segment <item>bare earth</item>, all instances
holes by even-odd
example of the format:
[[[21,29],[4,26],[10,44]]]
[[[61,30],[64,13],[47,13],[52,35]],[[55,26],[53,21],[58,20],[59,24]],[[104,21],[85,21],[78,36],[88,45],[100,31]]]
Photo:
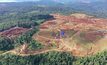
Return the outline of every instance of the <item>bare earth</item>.
[[[66,16],[58,14],[50,14],[53,15],[55,19],[44,22],[46,23],[41,24],[40,29],[40,31],[36,34],[33,36],[33,40],[34,39],[40,42],[44,45],[49,46],[51,44],[56,44],[57,49],[64,50],[62,51],[67,51],[71,52],[74,56],[84,56],[96,54],[96,53],[101,52],[107,49],[107,43],[106,45],[107,41],[106,40],[107,36],[106,38],[107,34],[106,36],[107,31],[106,33],[107,27],[107,19],[97,18],[83,14],[81,14],[75,13],[77,14],[73,14],[70,16]],[[60,33],[61,29],[62,31],[63,29],[65,33],[65,37],[63,37],[59,35],[59,37],[60,38],[56,38],[56,36],[53,36],[52,33],[56,33],[57,35],[58,31],[60,35]],[[84,37],[81,37],[82,33],[83,31]],[[76,41],[81,40],[78,42]],[[86,43],[83,42],[85,41]]]
[[[40,31],[38,33],[34,34],[32,38],[35,40],[39,41],[42,44],[46,46],[46,48],[45,49],[41,49],[33,51],[28,49],[26,53],[26,45],[23,45],[17,49],[17,48],[4,53],[2,54],[10,53],[18,55],[23,56],[35,55],[45,53],[52,51],[65,52],[69,52],[75,56],[83,57],[84,56],[94,55],[95,54],[101,52],[105,50],[107,50],[107,19],[98,18],[92,17],[94,16],[89,16],[85,14],[75,13],[77,14],[73,14],[69,16],[68,16],[57,14],[50,14],[55,17],[54,18],[53,20],[49,20],[40,25]],[[64,33],[62,36],[61,31],[65,32]],[[55,48],[52,46],[55,45]],[[19,51],[22,50],[22,52]]]

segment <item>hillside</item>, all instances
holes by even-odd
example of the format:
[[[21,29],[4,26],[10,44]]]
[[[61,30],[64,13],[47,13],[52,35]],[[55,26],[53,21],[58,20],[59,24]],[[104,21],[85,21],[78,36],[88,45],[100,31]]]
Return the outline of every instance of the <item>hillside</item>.
[[[34,34],[32,38],[39,42],[44,46],[43,49],[39,49],[42,51],[36,50],[34,48],[34,51],[30,50],[26,50],[28,49],[28,44],[26,47],[25,43],[20,49],[19,47],[19,52],[18,52],[14,50],[15,54],[21,53],[19,55],[24,53],[26,56],[26,52],[29,56],[30,53],[31,55],[34,54],[45,53],[45,51],[48,51],[52,49],[58,51],[70,52],[71,53],[75,56],[84,56],[96,54],[96,53],[101,52],[107,49],[106,46],[106,44],[107,40],[106,42],[107,35],[106,37],[107,33],[106,31],[107,29],[107,22],[106,24],[107,19],[100,18],[96,18],[92,16],[89,16],[85,14],[76,13],[74,14],[70,14],[72,15],[68,16],[57,14],[51,14],[51,16],[55,17],[51,20],[49,20],[45,22],[38,27],[40,27],[40,31],[38,33]],[[20,34],[25,30],[27,30],[28,29],[20,28],[14,28],[9,30],[8,30],[4,32],[1,32],[2,37],[3,36],[6,36],[12,38],[14,35],[14,37]],[[17,48],[16,50],[18,50]],[[21,32],[18,32],[19,31]]]
[[[107,13],[106,0],[89,0],[91,1],[85,0],[45,0],[33,1],[28,2],[28,0],[23,0],[27,2],[22,2],[22,0],[16,0],[18,2],[3,2],[1,3],[2,0],[0,2],[0,65],[107,65],[107,17]]]
[[[47,13],[49,14],[54,13],[58,13],[67,14],[65,15],[72,13],[76,13],[74,12],[78,13],[76,12],[83,13],[91,15],[98,17],[105,18],[107,18],[106,12],[107,8],[105,6],[107,5],[106,2],[107,1],[100,1],[102,2],[98,1],[97,1],[89,3],[75,2],[71,1],[69,2],[68,0],[68,3],[63,3],[51,0],[45,0],[47,1],[41,0],[43,1],[31,2],[19,2],[11,3],[13,2],[7,3],[0,3],[1,7],[0,8],[0,13],[1,15],[5,14],[14,13],[14,14],[23,13],[21,14],[28,12],[36,11],[36,13],[42,13],[42,14]]]
[[[99,18],[98,18],[81,13],[76,13],[68,16],[59,14],[51,14],[49,15],[54,17],[53,18],[46,20],[45,21],[45,22],[40,24],[38,27],[39,27],[37,31],[37,28],[34,28],[30,30],[26,28],[17,27],[1,32],[3,34],[9,36],[10,36],[10,40],[9,40],[8,37],[1,41],[0,43],[2,42],[6,44],[7,44],[7,42],[6,40],[8,39],[8,43],[10,41],[10,43],[6,46],[2,47],[1,45],[0,49],[1,51],[0,56],[1,60],[0,61],[1,65],[6,65],[10,64],[11,65],[13,64],[18,65],[22,64],[23,65],[36,65],[34,64],[46,65],[51,63],[51,65],[73,65],[81,65],[79,64],[85,65],[85,64],[87,65],[91,63],[95,64],[102,65],[106,64],[104,57],[105,59],[107,55],[106,49],[107,51],[107,39],[107,30],[106,32],[107,26],[107,22],[106,24],[107,19]],[[15,43],[11,41],[11,36],[15,36],[14,39]],[[15,63],[19,62],[18,63],[18,64]],[[24,32],[27,31],[26,33]],[[94,58],[94,63],[93,61]],[[13,33],[14,31],[14,35]],[[7,36],[3,36],[5,37]],[[13,45],[13,49],[12,47]],[[6,48],[7,47],[7,50]]]
[[[106,24],[107,19],[97,18],[83,14],[75,13],[77,14],[73,14],[70,16],[66,16],[58,14],[52,14],[54,18],[53,20],[46,21],[45,23],[41,24],[40,29],[40,31],[32,37],[37,40],[43,44],[47,46],[48,44],[48,46],[52,45],[56,45],[57,48],[61,50],[68,51],[69,51],[73,54],[77,56],[79,56],[92,55],[107,49],[106,46],[106,41],[107,43],[106,39],[107,31],[106,33],[107,27],[107,22]]]

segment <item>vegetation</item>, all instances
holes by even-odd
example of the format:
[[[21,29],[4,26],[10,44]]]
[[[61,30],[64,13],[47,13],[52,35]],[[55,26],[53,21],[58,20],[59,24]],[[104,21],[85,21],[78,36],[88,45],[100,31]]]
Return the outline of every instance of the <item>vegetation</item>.
[[[88,57],[78,58],[76,60],[73,64],[76,65],[107,65],[106,59],[107,61],[106,57],[107,59],[107,52],[106,51],[101,53],[100,53],[96,55]]]
[[[71,54],[63,52],[59,53],[60,52],[56,52],[52,51],[54,52],[50,52],[43,54],[32,56],[23,57],[14,55],[8,54],[1,56],[0,57],[0,61],[1,65],[71,65],[73,60],[73,56],[71,56]]]
[[[3,55],[0,56],[0,65],[106,65],[107,64],[106,60],[107,61],[106,57],[107,59],[107,52],[103,52],[99,54],[93,56],[85,57],[78,58],[74,57],[69,53],[61,52],[56,52],[52,51],[54,52],[49,52],[44,54],[36,55],[27,56],[23,57],[9,54]]]
[[[106,10],[103,11],[105,12],[100,11],[100,14],[99,11],[97,9],[95,10],[94,11],[92,7],[90,10],[90,7],[85,7],[78,9],[74,9],[78,7],[74,6],[74,7],[65,6],[61,5],[56,6],[39,6],[34,3],[30,3],[30,5],[27,1],[23,6],[23,3],[13,3],[15,4],[7,3],[0,3],[0,32],[4,31],[13,27],[17,27],[15,26],[26,28],[31,28],[31,30],[25,33],[14,39],[12,39],[5,37],[0,37],[0,65],[107,65],[107,53],[106,51],[93,56],[85,57],[74,57],[71,53],[65,52],[54,52],[56,51],[41,54],[35,55],[25,56],[21,56],[9,54],[2,54],[2,52],[8,51],[16,48],[25,43],[27,43],[29,45],[29,49],[32,50],[41,49],[45,47],[38,42],[32,39],[33,34],[37,33],[39,29],[38,26],[46,20],[54,18],[50,15],[48,14],[52,13],[56,13],[69,14],[76,12],[82,12],[100,17],[107,18]],[[71,31],[67,31],[66,33],[67,33],[71,36],[72,36]],[[86,40],[84,43],[89,42],[91,42]],[[73,35],[76,31],[72,31]],[[3,4],[7,5],[6,6],[6,7],[2,5]],[[82,5],[80,4],[76,6],[78,6]],[[81,39],[78,41],[79,43],[81,40]],[[85,40],[83,39],[82,39],[83,42]],[[91,12],[88,11],[92,10],[91,11]],[[53,47],[55,46],[54,44]],[[103,9],[99,9],[101,10]],[[84,35],[83,36],[84,38]],[[78,38],[79,40],[79,37]]]
[[[29,48],[30,50],[41,49],[45,47],[38,42],[34,40],[31,40],[30,45],[29,43]]]
[[[2,16],[0,19],[2,19],[0,25],[0,31],[2,31],[10,28],[13,27],[17,26],[27,28],[31,28],[31,27],[39,25],[38,21],[39,22],[43,22],[44,20],[52,18],[53,17],[47,14],[42,15],[40,14],[33,13],[33,14],[26,13],[22,15],[15,14],[13,15],[8,15],[4,16],[4,20]],[[21,13],[20,12],[20,14],[21,14]],[[11,17],[11,18],[10,19],[10,17]]]
[[[4,49],[4,51],[8,50],[13,49],[13,40],[12,40],[8,38],[0,38],[0,50],[3,51]]]

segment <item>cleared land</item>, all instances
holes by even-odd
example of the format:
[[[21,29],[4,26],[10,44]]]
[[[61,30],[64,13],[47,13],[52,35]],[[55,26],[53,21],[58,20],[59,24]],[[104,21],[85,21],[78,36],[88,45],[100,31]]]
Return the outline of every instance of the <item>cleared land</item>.
[[[97,18],[83,14],[79,14],[78,13],[74,14],[70,16],[66,16],[58,14],[51,14],[55,19],[47,21],[44,23],[40,25],[40,31],[36,34],[33,36],[33,40],[34,39],[40,42],[44,45],[49,46],[55,44],[58,50],[59,49],[64,51],[68,51],[70,52],[75,56],[83,56],[92,55],[105,50],[107,49],[107,44],[105,43],[107,43],[106,39],[107,33],[107,19]]]
[[[25,44],[20,47],[16,48],[16,49],[5,52],[0,55],[3,55],[9,53],[10,53],[22,56],[35,55],[49,52],[50,51],[66,52],[70,52],[75,56],[84,56],[93,55],[99,52],[101,52],[105,50],[107,50],[107,19],[97,18],[83,14],[77,14],[77,13],[70,16],[66,16],[58,14],[51,14],[54,18],[53,20],[49,20],[40,25],[40,31],[38,33],[34,34],[32,38],[35,40],[36,40],[42,44],[46,46],[42,49],[34,50],[29,50],[27,45]],[[13,28],[11,29],[6,31],[0,32],[1,35],[4,36],[11,37],[18,36],[23,33],[30,29],[20,28]]]
[[[13,38],[17,37],[22,34],[28,31],[29,29],[30,31],[30,29],[19,27],[13,27],[15,28],[11,28],[7,30],[0,32],[0,36],[4,37]]]

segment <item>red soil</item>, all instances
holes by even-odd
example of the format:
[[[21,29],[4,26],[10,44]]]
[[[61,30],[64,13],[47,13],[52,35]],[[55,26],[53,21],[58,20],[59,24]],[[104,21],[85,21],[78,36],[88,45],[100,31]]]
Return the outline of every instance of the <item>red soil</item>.
[[[95,41],[99,39],[101,39],[97,37],[101,37],[105,35],[104,34],[100,32],[89,32],[85,34],[85,39],[91,41]]]
[[[0,32],[0,35],[4,37],[10,37],[10,38],[19,36],[19,35],[28,31],[28,29],[27,28],[15,27],[13,28],[12,28],[8,30],[6,30],[2,32]]]
[[[51,20],[47,21],[40,26],[40,29],[49,29],[53,26],[54,27],[56,27],[60,29],[70,29],[74,27],[74,31],[75,29],[78,30],[82,28],[86,28],[86,26],[90,27],[93,26],[93,28],[97,28],[101,29],[99,28],[107,29],[107,22],[106,24],[107,19],[97,18],[92,17],[88,18],[87,17],[85,18],[77,18],[74,16],[67,16],[56,14],[51,14],[54,18],[54,20]],[[74,26],[71,26],[72,23]],[[65,24],[68,23],[68,25]],[[78,25],[80,26],[76,26],[77,25]],[[82,25],[80,25],[80,24],[81,24]]]
[[[85,32],[87,33],[84,33],[84,37],[82,37],[86,40],[91,41],[95,41],[97,40],[97,36],[98,37],[102,36],[101,37],[105,35],[106,34],[102,32],[98,32],[98,31],[103,30],[107,30],[107,19],[97,18],[92,17],[88,18],[90,17],[81,18],[77,18],[74,16],[67,16],[56,14],[51,14],[54,18],[54,20],[51,20],[47,21],[40,25],[40,31],[39,33],[43,31],[57,32],[61,30],[71,30],[78,31],[76,34],[75,34],[72,36],[78,35],[77,33],[80,32],[79,33],[83,31],[84,32]],[[42,43],[43,44],[48,46],[49,45],[48,42],[49,40],[52,44],[53,41],[58,44],[59,44],[59,45],[61,49],[61,50],[70,51],[72,52],[74,56],[81,56],[94,54],[92,53],[95,52],[95,48],[96,47],[96,49],[98,49],[96,44],[96,46],[95,45],[93,44],[94,47],[90,48],[89,46],[90,49],[87,49],[83,50],[83,47],[80,45],[74,44],[76,45],[72,48],[75,48],[71,50],[71,48],[69,48],[70,46],[61,41],[58,42],[56,41],[60,39],[55,39],[48,37],[52,34],[46,34],[46,33],[43,35],[39,35],[37,34],[33,36],[33,39],[35,39]],[[65,43],[73,43],[68,41]],[[61,39],[64,41],[66,41],[66,40]],[[69,39],[72,40],[72,38]],[[85,31],[89,31],[87,32]],[[96,32],[93,32],[94,31]]]

